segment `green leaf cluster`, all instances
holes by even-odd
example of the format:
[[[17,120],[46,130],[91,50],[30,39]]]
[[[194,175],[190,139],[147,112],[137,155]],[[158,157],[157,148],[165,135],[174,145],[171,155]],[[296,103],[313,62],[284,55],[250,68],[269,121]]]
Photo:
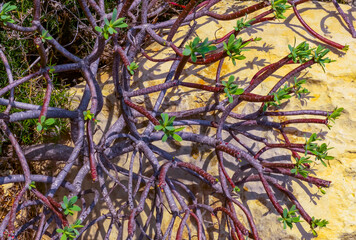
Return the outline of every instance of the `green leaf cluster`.
[[[241,37],[237,39],[236,38],[234,34],[231,34],[229,38],[228,43],[223,42],[224,48],[227,54],[230,58],[234,65],[236,66],[236,61],[234,60],[242,60],[246,58],[245,56],[241,54],[244,51],[248,51],[248,49],[242,49],[245,47],[250,43],[250,41],[246,41],[244,44]]]
[[[129,66],[127,66],[127,68],[131,75],[135,74],[134,73],[134,70],[138,69],[138,65],[134,62],[131,62]]]
[[[304,178],[308,177],[309,173],[309,171],[307,167],[305,167],[305,163],[306,164],[312,163],[312,161],[308,159],[311,157],[301,157],[298,159],[296,159],[296,163],[294,168],[292,170],[291,168],[291,173],[295,174],[295,175],[299,174],[303,176]]]
[[[61,206],[63,210],[65,215],[73,215],[75,211],[81,211],[81,208],[78,206],[73,204],[77,202],[78,197],[76,196],[72,197],[69,201],[66,195],[65,197],[64,195],[63,200],[63,204],[62,202]]]
[[[298,212],[295,205],[293,205],[289,211],[287,208],[284,208],[283,211],[283,217],[278,218],[278,221],[283,222],[283,228],[286,229],[287,227],[288,226],[291,230],[293,227],[293,223],[302,222],[300,219],[300,216],[297,217],[296,214],[296,212]]]
[[[298,63],[303,63],[311,59],[312,55],[312,51],[313,49],[309,47],[309,44],[305,41],[296,46],[294,41],[294,46],[288,45],[289,51],[290,49],[290,54],[287,56],[293,59],[294,63],[300,62]]]
[[[8,13],[9,13],[17,8],[15,5],[11,5],[8,1],[7,3],[3,4],[1,8],[0,17],[0,22],[2,22],[6,27],[7,23],[14,23],[14,21]]]
[[[42,131],[46,131],[49,127],[55,123],[55,119],[51,118],[47,119],[46,118],[45,116],[41,116],[40,121],[41,122],[37,122],[37,128],[36,126],[37,131],[41,132]]]
[[[240,192],[240,188],[236,186],[235,186],[233,190],[233,191],[237,193]]]
[[[324,160],[331,160],[335,158],[333,157],[328,155],[327,151],[333,148],[328,148],[326,143],[321,144],[320,146],[314,141],[321,140],[322,139],[317,138],[317,137],[316,133],[313,133],[310,137],[310,138],[306,140],[305,147],[306,152],[308,152],[308,151],[315,155],[315,160],[320,160],[322,164],[326,167],[328,167],[327,166]]]
[[[91,110],[88,110],[83,112],[84,118],[84,120],[94,120],[95,123],[97,123],[100,121],[94,118],[94,114],[89,111]]]
[[[312,217],[311,225],[311,229],[314,236],[318,235],[317,234],[315,230],[315,228],[319,227],[320,228],[326,227],[327,223],[328,225],[329,223],[327,220],[323,219],[315,219],[315,217]]]
[[[306,94],[309,93],[308,89],[304,88],[302,88],[302,85],[306,83],[305,79],[300,80],[298,81],[295,76],[294,79],[294,84],[290,86],[286,84],[281,88],[276,91],[278,92],[271,93],[274,97],[274,101],[269,102],[265,103],[263,107],[263,111],[266,111],[269,106],[272,106],[279,107],[281,103],[281,100],[291,98],[291,93],[293,93],[300,99],[302,94]]]
[[[314,48],[314,61],[319,64],[322,68],[325,73],[325,63],[328,63],[335,62],[335,60],[332,60],[327,57],[325,59],[324,56],[330,52],[330,50],[326,48],[319,45],[315,50]]]
[[[274,15],[275,15],[277,19],[283,19],[287,18],[283,15],[285,13],[287,9],[291,8],[291,6],[287,5],[288,1],[286,0],[271,0],[271,7],[274,11]]]
[[[52,40],[53,38],[53,37],[48,35],[47,36],[48,32],[47,30],[42,30],[42,32],[41,37],[40,37],[43,43],[46,41],[44,40]]]
[[[128,26],[125,22],[124,23],[125,18],[120,18],[116,20],[117,16],[117,11],[116,7],[113,11],[112,19],[109,21],[106,17],[104,20],[105,24],[103,28],[101,28],[98,26],[95,27],[95,30],[103,34],[104,38],[107,39],[110,37],[108,36],[118,32],[115,30],[118,28],[124,28]]]
[[[31,182],[29,185],[28,189],[31,190],[36,188],[35,183],[36,182],[32,181]]]
[[[186,56],[190,56],[193,62],[197,62],[197,58],[196,53],[201,54],[204,59],[206,54],[211,51],[213,51],[217,49],[215,46],[211,46],[211,42],[208,41],[208,38],[206,38],[202,43],[201,40],[198,36],[194,40],[187,45],[185,45],[185,49],[183,51],[183,55]]]
[[[226,82],[227,81],[222,81],[222,85],[224,86],[224,92],[227,94],[224,96],[228,97],[229,102],[232,103],[233,101],[233,96],[231,95],[240,95],[244,93],[244,89],[240,88],[239,89],[235,83],[234,85],[234,76],[231,75],[229,78],[230,79]]]
[[[155,130],[164,132],[162,139],[163,142],[166,142],[169,136],[173,137],[176,141],[182,141],[182,138],[178,135],[174,133],[181,131],[186,127],[175,128],[173,125],[173,122],[175,118],[175,116],[169,118],[168,114],[164,113],[162,113],[161,116],[162,120],[159,120],[160,124],[155,126]]]
[[[247,17],[247,15],[245,15],[245,18],[240,18],[242,19],[237,20],[236,27],[234,27],[235,31],[240,31],[245,28],[247,28],[251,26],[251,22],[252,22],[256,19],[254,18],[250,20],[246,21]]]
[[[345,109],[343,108],[335,108],[335,110],[329,115],[327,117],[328,122],[332,121],[330,122],[335,123],[335,121],[341,114],[341,112]],[[331,126],[332,125],[327,124],[329,125],[327,125],[330,130]]]
[[[57,229],[56,231],[57,233],[61,233],[62,235],[60,239],[61,240],[72,240],[76,238],[79,234],[79,231],[76,229],[81,228],[85,226],[79,224],[82,222],[79,220],[78,219],[75,223],[70,225],[71,226],[66,226],[62,229]]]

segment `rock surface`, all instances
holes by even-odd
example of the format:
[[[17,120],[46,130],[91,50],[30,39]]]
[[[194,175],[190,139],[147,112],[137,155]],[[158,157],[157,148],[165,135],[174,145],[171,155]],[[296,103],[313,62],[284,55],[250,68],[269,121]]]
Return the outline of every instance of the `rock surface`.
[[[351,37],[344,22],[338,16],[332,3],[309,2],[299,5],[298,8],[304,20],[320,34],[340,44],[347,44],[351,47],[346,54],[334,49],[328,56],[337,61],[326,65],[326,73],[317,65],[304,71],[300,77],[307,78],[307,87],[310,92],[307,99],[300,101],[293,99],[283,110],[315,109],[324,110],[332,110],[339,106],[345,108],[343,114],[336,122],[330,131],[324,126],[301,124],[288,128],[287,135],[295,142],[304,143],[304,133],[309,132],[320,133],[328,144],[334,148],[329,152],[335,158],[327,168],[317,164],[313,167],[318,177],[332,181],[332,185],[323,196],[316,188],[300,182],[288,180],[285,184],[295,195],[310,215],[318,218],[327,219],[330,223],[327,227],[319,230],[317,239],[356,239],[356,186],[355,182],[356,174],[356,139],[355,135],[356,129],[356,40]],[[222,80],[227,80],[231,74],[238,77],[241,86],[247,83],[258,70],[270,63],[278,61],[289,53],[288,44],[293,45],[294,40],[298,43],[308,41],[313,47],[321,43],[302,28],[292,10],[286,11],[287,20],[259,24],[245,30],[239,35],[244,39],[255,37],[262,37],[262,41],[250,45],[251,51],[245,52],[246,59],[238,62],[236,66],[226,59],[222,71]],[[313,237],[307,224],[302,222],[292,229],[283,230],[282,224],[277,221],[278,216],[263,190],[260,184],[246,184],[246,188],[241,193],[241,200],[248,205],[253,215],[262,239],[309,239]],[[156,145],[186,161],[192,162],[201,166],[210,173],[217,176],[217,160],[214,154],[201,146],[184,142],[174,145],[158,142]],[[212,102],[211,95],[194,89],[180,88],[167,91],[165,102],[161,109],[167,112],[185,110],[203,106]],[[143,58],[136,61],[140,66],[140,72],[134,77],[133,88],[147,87],[163,82],[171,63],[154,63]],[[116,120],[119,115],[114,104],[115,100],[113,90],[112,79],[107,73],[100,76],[104,95],[108,96],[104,108],[98,119],[103,130]],[[201,39],[221,37],[233,29],[237,21],[215,21],[208,18],[199,19],[196,32]],[[188,64],[182,78],[182,81],[213,85],[218,62],[209,66],[194,66]],[[266,80],[264,84],[253,92],[266,94],[276,81],[289,72],[294,66],[285,66]],[[251,5],[251,2],[221,1],[213,10],[219,13],[225,13],[244,5]],[[156,43],[147,48],[148,54],[157,58],[164,58],[172,55],[173,51],[167,48],[161,52],[162,47]],[[150,94],[149,98],[135,97],[133,101],[151,110],[157,98],[157,94]],[[249,111],[256,108],[256,104],[246,104],[233,110],[238,113]],[[259,135],[277,143],[279,137],[260,130]],[[186,131],[206,133],[207,129],[200,129],[195,126],[186,127]],[[175,38],[177,42],[181,42],[183,33],[187,31],[187,27],[181,28]],[[231,159],[227,169],[232,173],[236,162]],[[269,158],[282,152],[271,152],[262,157]],[[347,5],[341,5],[344,10],[356,16]],[[279,196],[282,204],[286,202],[285,196]],[[121,165],[128,168],[129,160]],[[100,140],[100,131],[96,136],[96,141]],[[96,232],[93,236],[100,238],[100,233]],[[216,132],[211,130],[208,134],[212,135]],[[106,228],[109,220],[102,225]],[[93,226],[91,233],[97,231]],[[214,120],[210,115],[206,119]],[[212,227],[212,232],[219,232]],[[163,221],[168,225],[169,219]],[[257,15],[260,11],[248,17]],[[91,239],[90,234],[85,239]]]

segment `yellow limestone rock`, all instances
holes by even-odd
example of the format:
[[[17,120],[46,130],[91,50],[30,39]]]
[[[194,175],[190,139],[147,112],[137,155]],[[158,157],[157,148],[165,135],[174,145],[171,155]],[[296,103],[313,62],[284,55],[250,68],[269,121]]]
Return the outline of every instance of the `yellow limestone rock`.
[[[289,104],[282,110],[318,109],[323,110],[332,110],[339,106],[345,108],[343,114],[336,122],[330,131],[324,126],[309,124],[290,125],[286,132],[293,142],[304,143],[304,133],[309,132],[320,133],[328,144],[334,148],[329,153],[335,158],[326,169],[321,165],[312,166],[319,178],[333,181],[330,187],[323,196],[317,188],[301,182],[288,180],[284,185],[293,192],[304,208],[312,216],[328,220],[330,223],[324,229],[317,229],[319,234],[315,239],[356,239],[356,164],[354,159],[356,155],[356,84],[356,42],[347,30],[345,23],[340,20],[332,3],[308,2],[297,7],[305,21],[319,33],[336,42],[350,45],[349,51],[345,54],[333,49],[327,56],[337,61],[326,65],[326,72],[316,65],[302,72],[301,77],[308,79],[306,88],[312,93],[304,100],[291,99]],[[227,58],[222,69],[221,80],[227,80],[231,74],[239,78],[239,86],[245,86],[257,71],[268,64],[278,61],[289,53],[288,44],[299,43],[307,40],[312,47],[322,43],[304,30],[291,9],[285,13],[286,20],[261,23],[244,30],[238,35],[245,39],[262,36],[262,41],[248,45],[250,50],[244,53],[246,59],[238,62],[235,67]],[[292,229],[283,230],[283,225],[276,220],[279,217],[264,192],[261,184],[247,184],[241,192],[241,201],[249,206],[254,218],[262,239],[311,239],[312,235],[308,225],[304,222],[298,224]],[[182,160],[192,162],[214,175],[218,175],[217,160],[214,153],[200,145],[183,142],[172,145],[158,141],[155,145],[173,153]],[[213,103],[212,95],[195,89],[180,87],[167,91],[164,104],[161,109],[168,112],[185,110],[204,106]],[[163,83],[172,63],[152,63],[143,57],[137,61],[140,65],[138,76],[134,76],[132,88],[137,89]],[[237,21],[216,21],[209,18],[198,19],[196,34],[202,39],[221,37],[233,29]],[[181,81],[210,85],[214,85],[217,63],[207,66],[196,66],[188,64],[182,76]],[[283,76],[293,69],[295,65],[284,67],[267,79],[264,84],[257,88],[254,93],[267,94],[271,87]],[[236,9],[254,3],[248,2],[220,1],[213,10],[219,13],[231,12],[231,8]],[[170,49],[154,44],[146,49],[149,55],[159,58],[171,57],[174,52]],[[151,110],[158,96],[157,92],[149,95],[149,98],[132,98],[137,103]],[[104,120],[108,116],[119,116],[117,112],[113,113],[113,105],[105,104],[104,109],[99,117],[103,130],[108,123]],[[198,132],[211,135],[215,134],[215,130],[200,129],[195,126],[188,126],[184,131]],[[260,105],[245,104],[233,110],[238,113],[248,112]],[[279,136],[274,136],[270,132],[254,132],[272,142],[277,142]],[[181,27],[175,37],[178,44],[189,27]],[[208,230],[210,236],[216,239],[218,230],[213,222]],[[110,84],[103,89],[110,95],[114,89],[111,78],[105,84]],[[237,162],[230,158],[227,170],[232,174]],[[282,152],[272,151],[262,157],[269,158]],[[288,202],[286,197],[280,194],[278,198],[282,204]],[[170,218],[163,220],[163,228],[168,225]],[[188,183],[197,194],[201,190]],[[128,168],[130,161],[125,161],[122,166]],[[110,223],[109,219],[103,223],[105,229]],[[265,10],[249,15],[250,19]],[[347,12],[351,7],[341,6]],[[206,119],[214,120],[215,118],[207,115]],[[168,175],[175,176],[172,170]],[[98,236],[101,232],[96,232],[94,236]],[[214,199],[209,199],[208,202],[212,203]],[[283,120],[277,117],[273,120]],[[146,219],[143,215],[142,222]]]

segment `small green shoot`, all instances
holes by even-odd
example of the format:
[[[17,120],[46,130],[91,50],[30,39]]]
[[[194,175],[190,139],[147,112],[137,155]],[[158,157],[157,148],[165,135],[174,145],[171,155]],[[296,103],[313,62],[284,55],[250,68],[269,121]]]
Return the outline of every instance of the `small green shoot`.
[[[117,33],[116,29],[119,28],[124,28],[128,26],[125,22],[124,23],[125,18],[120,18],[116,20],[117,14],[117,10],[116,7],[113,11],[112,19],[109,21],[106,17],[104,20],[105,24],[103,28],[101,28],[98,26],[95,27],[95,30],[98,32],[102,33],[105,39],[108,39],[110,34],[111,35],[112,35]]]
[[[49,127],[55,123],[55,119],[51,118],[48,119],[47,120],[45,116],[41,116],[40,122],[37,122],[37,128],[36,128],[39,132],[48,130]]]
[[[278,218],[278,221],[283,222],[283,228],[286,229],[287,227],[288,226],[291,230],[293,227],[293,223],[303,222],[300,220],[300,216],[297,217],[296,214],[296,212],[298,212],[295,205],[293,205],[289,211],[287,208],[284,208],[283,211],[283,217]]]
[[[127,66],[127,68],[131,75],[134,75],[134,70],[138,69],[139,66],[134,62],[131,62],[129,66]]]
[[[28,189],[31,190],[36,188],[35,183],[36,182],[32,181],[31,182],[29,185]]]
[[[330,50],[319,45],[314,51],[314,61],[319,64],[322,68],[325,73],[325,63],[328,63],[335,62],[335,60],[332,60],[327,57],[326,58],[322,58],[331,51]]]
[[[320,187],[318,187],[318,192],[319,190],[322,194],[326,194],[326,190],[325,192],[324,188]]]
[[[291,173],[295,174],[295,175],[299,174],[303,176],[305,178],[307,178],[309,174],[309,171],[307,167],[305,167],[305,163],[306,164],[312,163],[312,161],[308,159],[311,157],[301,157],[298,159],[296,159],[296,163],[294,168],[292,170],[291,168]]]
[[[236,27],[234,27],[235,31],[241,31],[242,29],[250,27],[252,22],[256,19],[254,18],[250,20],[246,21],[247,19],[247,15],[246,13],[245,18],[240,18],[242,19],[237,20]]]
[[[66,195],[65,197],[64,195],[63,199],[63,203],[61,205],[65,215],[73,215],[75,211],[81,211],[81,208],[78,206],[73,204],[77,202],[78,197],[76,196],[72,197],[69,201]]]
[[[155,130],[164,132],[162,139],[163,142],[166,142],[169,136],[173,137],[176,141],[182,141],[182,138],[178,135],[174,133],[181,131],[186,127],[175,128],[173,125],[173,122],[175,118],[175,116],[169,118],[168,114],[164,113],[162,113],[161,116],[162,120],[159,120],[160,124],[155,126]]]
[[[244,93],[244,89],[240,88],[239,89],[235,83],[234,85],[234,76],[231,75],[229,78],[230,79],[226,82],[227,81],[222,81],[222,85],[224,86],[224,92],[227,94],[224,96],[228,97],[230,103],[234,102],[233,101],[233,96],[231,95],[240,95]]]
[[[47,35],[48,33],[48,31],[44,30],[42,30],[42,33],[40,37],[43,43],[47,40],[51,40],[54,38],[49,35]]]
[[[217,49],[215,46],[211,46],[211,44],[208,40],[208,38],[206,38],[202,43],[200,37],[196,37],[193,41],[188,44],[190,45],[185,45],[185,49],[183,51],[183,55],[186,56],[190,56],[193,62],[197,62],[197,58],[196,53],[201,54],[204,59],[205,59],[205,54],[211,51],[213,51]]]
[[[330,223],[326,220],[322,219],[315,219],[315,217],[312,217],[311,225],[311,229],[314,236],[318,235],[317,234],[317,231],[316,233],[315,228],[319,227],[320,228],[326,227],[327,223],[328,224]]]
[[[236,186],[235,186],[233,190],[236,194],[237,193],[240,192],[240,188]]]
[[[274,14],[277,19],[286,19],[286,18],[283,14],[285,13],[287,9],[291,8],[291,6],[287,5],[288,1],[286,0],[271,0],[271,6],[274,11]]]
[[[94,118],[94,114],[89,111],[91,110],[88,110],[83,112],[84,118],[84,120],[92,120],[95,122],[93,123],[97,123],[100,121]]]
[[[306,84],[306,80],[304,79],[297,81],[296,77],[295,79],[294,77],[294,84],[290,86],[287,85],[289,84],[285,84],[283,88],[278,89],[277,92],[272,93],[270,94],[274,96],[274,101],[269,102],[265,103],[263,107],[263,111],[266,111],[269,106],[280,107],[281,101],[282,100],[291,98],[291,93],[293,93],[300,99],[302,94],[306,94],[309,93],[308,89],[304,88],[302,88],[302,84]]]
[[[15,22],[8,13],[9,13],[17,8],[15,5],[12,5],[8,2],[3,5],[2,4],[0,15],[0,22],[2,22],[6,27],[7,23],[13,23]]]
[[[247,46],[251,41],[249,41],[243,42],[242,38],[241,37],[237,39],[236,38],[234,34],[231,34],[229,38],[228,43],[223,42],[224,48],[227,54],[230,58],[234,65],[235,67],[236,65],[236,60],[242,60],[246,58],[245,56],[241,54],[244,51],[248,51],[248,49],[242,49]]]
[[[70,225],[71,226],[66,226],[62,229],[57,229],[56,232],[62,234],[60,240],[72,240],[76,238],[79,234],[79,231],[76,229],[81,228],[85,226],[79,224],[82,222],[79,220],[78,219],[75,223]]]
[[[328,148],[326,143],[321,144],[320,146],[314,142],[322,139],[317,138],[317,137],[316,133],[313,133],[308,140],[306,138],[305,149],[308,152],[310,152],[315,155],[315,160],[320,160],[322,164],[326,167],[327,167],[327,165],[324,160],[331,160],[335,158],[333,157],[328,155],[327,151],[333,148]]]
[[[341,114],[341,112],[345,109],[343,108],[335,108],[335,110],[329,115],[327,117],[328,122],[332,121],[330,122],[335,123],[335,121]],[[328,124],[327,123],[327,127],[330,129],[332,126]]]
[[[294,42],[294,46],[288,45],[288,47],[291,53],[288,56],[288,57],[293,59],[294,63],[300,62],[298,63],[304,63],[310,59],[311,59],[312,55],[312,50],[314,50],[310,48],[308,43],[305,41],[295,47],[296,42]]]

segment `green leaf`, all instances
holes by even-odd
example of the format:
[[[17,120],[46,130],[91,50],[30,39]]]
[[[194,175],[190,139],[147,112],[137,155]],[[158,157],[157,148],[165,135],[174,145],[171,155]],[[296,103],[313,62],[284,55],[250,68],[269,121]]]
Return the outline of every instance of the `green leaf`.
[[[202,40],[198,37],[196,37],[193,41],[192,45],[195,46],[199,45],[197,44]]]
[[[244,89],[238,88],[240,89],[237,89],[234,93],[234,95],[240,95],[244,93]]]
[[[37,123],[37,128],[36,126],[37,131],[41,132],[42,130],[42,125],[39,123]]]
[[[102,33],[104,31],[98,26],[96,26],[95,29],[96,31]]]
[[[41,116],[40,121],[42,125],[45,121],[46,117],[45,116]]]
[[[232,47],[233,44],[235,39],[236,38],[234,34],[231,34],[229,38],[227,46],[229,46],[228,48],[229,50],[231,46]]]
[[[114,8],[112,16],[112,19],[113,21],[116,20],[117,14],[117,10],[118,9]]]
[[[166,142],[168,137],[165,133],[162,138],[162,141],[165,142]]]
[[[165,126],[168,122],[169,118],[169,117],[167,113],[162,113],[161,116],[162,119]]]
[[[79,206],[75,205],[74,205],[72,209],[74,211],[81,211],[81,208]]]
[[[175,129],[175,127],[173,126],[166,126],[165,128],[170,131],[174,131]]]
[[[64,196],[63,199],[64,204],[68,205],[68,200],[67,196]]]
[[[288,213],[288,209],[284,208],[283,211],[283,217],[286,218],[287,218]]]
[[[173,134],[173,138],[177,141],[180,141],[178,142],[182,141],[182,139],[179,135],[175,134]]]
[[[191,49],[187,48],[185,48],[182,54],[186,56],[189,56],[191,53]],[[186,47],[187,47],[187,46],[186,45]]]
[[[186,127],[181,127],[176,129],[175,128],[174,132],[178,132],[184,130],[185,128]]]
[[[72,205],[77,201],[78,197],[76,196],[74,196],[70,199],[69,204]]]
[[[154,129],[158,131],[163,129],[163,126],[159,125],[157,125],[153,128],[156,128]]]
[[[51,118],[50,118],[46,120],[45,123],[45,124],[49,126],[55,123],[55,119]]]

